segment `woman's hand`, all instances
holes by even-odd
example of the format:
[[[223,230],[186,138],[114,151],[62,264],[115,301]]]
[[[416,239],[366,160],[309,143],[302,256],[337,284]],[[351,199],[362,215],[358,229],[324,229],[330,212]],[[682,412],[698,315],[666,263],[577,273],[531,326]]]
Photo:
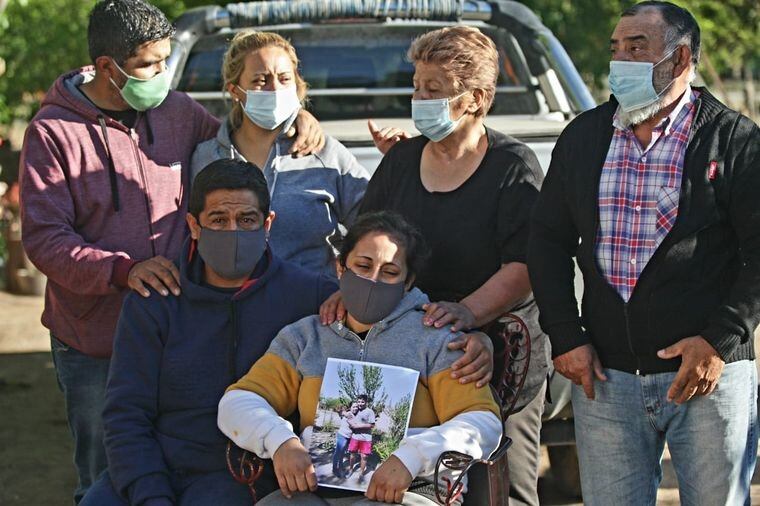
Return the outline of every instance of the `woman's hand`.
[[[317,490],[317,480],[314,468],[308,452],[298,438],[291,438],[283,443],[275,452],[272,457],[275,472],[281,492],[286,498],[291,498],[293,493]]]
[[[461,336],[447,345],[450,350],[463,349],[465,354],[452,364],[451,378],[459,378],[459,384],[466,384],[475,381],[477,389],[486,386],[492,377],[494,368],[493,357],[493,344],[489,336],[481,332],[474,332]]]
[[[321,323],[324,325],[329,325],[336,321],[340,321],[344,319],[346,315],[346,311],[340,291],[337,291],[326,299],[320,307],[319,314]]]
[[[368,127],[376,147],[384,155],[399,141],[403,139],[407,139],[411,137],[411,135],[404,131],[394,127],[381,128],[371,118],[368,122]]]
[[[307,111],[300,109],[293,126],[285,133],[289,138],[296,137],[288,153],[296,157],[304,156],[321,151],[325,144],[325,138],[321,126],[315,117]]]
[[[365,495],[369,500],[390,503],[401,503],[403,499],[404,494],[411,484],[414,479],[402,462],[395,455],[391,455],[375,472],[372,477]]]
[[[422,306],[426,312],[423,318],[424,325],[440,328],[448,324],[452,324],[452,331],[468,330],[476,326],[476,320],[472,311],[465,304],[442,301],[435,303],[426,304]]]

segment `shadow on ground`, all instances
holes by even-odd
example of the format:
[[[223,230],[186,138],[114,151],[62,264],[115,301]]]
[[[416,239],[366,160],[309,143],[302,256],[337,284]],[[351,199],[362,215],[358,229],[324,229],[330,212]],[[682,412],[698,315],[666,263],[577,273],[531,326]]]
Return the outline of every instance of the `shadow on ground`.
[[[0,354],[0,505],[56,505],[67,504],[77,483],[72,462],[72,443],[65,416],[63,397],[58,389],[50,352]]]
[[[0,354],[0,506],[42,506],[68,504],[76,483],[72,459],[72,444],[65,416],[63,398],[58,388],[49,352]],[[545,469],[539,481],[539,491],[542,505],[581,505],[580,499],[563,496],[557,490],[550,469]],[[666,454],[663,464],[664,477],[658,496],[658,506],[678,505],[676,476]],[[760,469],[756,469],[752,490],[752,504],[760,504]]]

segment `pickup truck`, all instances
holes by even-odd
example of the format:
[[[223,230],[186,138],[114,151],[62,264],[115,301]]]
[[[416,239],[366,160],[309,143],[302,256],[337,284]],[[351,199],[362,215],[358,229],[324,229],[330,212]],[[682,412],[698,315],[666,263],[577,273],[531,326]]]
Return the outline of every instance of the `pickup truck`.
[[[222,90],[221,63],[228,42],[237,30],[250,27],[280,33],[293,43],[301,61],[301,73],[309,85],[309,110],[318,118],[325,132],[342,142],[371,173],[382,159],[367,128],[367,120],[373,118],[382,126],[394,126],[416,134],[410,117],[413,67],[404,56],[413,38],[431,30],[455,24],[474,25],[494,40],[499,51],[501,70],[493,107],[486,119],[487,126],[521,139],[534,150],[544,170],[548,169],[552,149],[561,131],[575,115],[596,104],[562,45],[529,8],[515,1],[416,0],[302,0],[297,2],[279,1],[252,2],[203,7],[188,11],[176,20],[177,31],[168,63],[176,89],[187,93],[220,118],[226,115],[229,104]],[[556,374],[550,384],[551,403],[547,405],[541,442],[548,444],[554,479],[566,493],[578,496],[579,490],[573,433],[569,382]]]

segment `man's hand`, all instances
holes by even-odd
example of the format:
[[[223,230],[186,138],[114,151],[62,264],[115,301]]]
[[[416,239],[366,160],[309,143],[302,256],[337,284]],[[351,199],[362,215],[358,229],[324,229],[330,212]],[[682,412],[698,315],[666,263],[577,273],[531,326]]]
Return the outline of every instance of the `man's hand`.
[[[289,137],[296,137],[289,151],[292,156],[297,157],[305,156],[311,154],[316,153],[322,150],[325,144],[325,139],[323,131],[316,118],[310,112],[300,109],[293,126],[285,134]]]
[[[346,312],[341,293],[340,293],[339,289],[324,301],[319,310],[320,320],[323,325],[328,325],[333,323],[333,322],[342,320],[346,317]]]
[[[475,316],[472,312],[465,304],[452,302],[441,301],[441,302],[426,304],[422,306],[426,312],[423,318],[423,324],[427,326],[432,326],[440,328],[447,324],[452,324],[452,331],[468,330],[476,326]]]
[[[272,457],[275,472],[279,486],[284,496],[290,499],[293,493],[317,490],[317,480],[314,468],[308,452],[298,438],[291,438],[282,444],[275,452]]]
[[[391,455],[375,472],[372,477],[367,491],[365,495],[369,500],[390,503],[401,503],[405,492],[412,483],[413,478],[402,462],[395,455]]]
[[[555,370],[572,381],[575,385],[582,385],[587,399],[595,399],[594,384],[594,380],[606,381],[607,377],[604,375],[601,363],[592,345],[588,344],[576,348],[557,357],[553,361]]]
[[[490,338],[486,334],[479,332],[472,333],[463,335],[448,344],[448,349],[453,350],[460,349],[464,350],[465,354],[452,364],[452,378],[459,378],[459,383],[464,384],[476,381],[476,387],[480,388],[488,383],[492,377],[494,365],[493,362],[493,344]]]
[[[667,397],[669,402],[675,401],[678,405],[688,401],[695,395],[708,395],[712,393],[717,385],[725,363],[710,344],[701,336],[693,336],[682,339],[676,343],[658,352],[658,357],[664,359],[670,359],[681,356],[682,362],[677,374],[668,390]]]
[[[399,141],[403,139],[407,139],[411,137],[411,135],[404,131],[394,127],[381,128],[371,118],[368,122],[368,128],[371,134],[376,147],[384,155]]]
[[[180,293],[180,274],[175,264],[162,256],[157,256],[136,264],[130,269],[128,277],[128,286],[144,297],[150,297],[150,292],[146,286],[146,284],[152,287],[159,293],[164,296],[168,296],[169,290],[177,297]]]

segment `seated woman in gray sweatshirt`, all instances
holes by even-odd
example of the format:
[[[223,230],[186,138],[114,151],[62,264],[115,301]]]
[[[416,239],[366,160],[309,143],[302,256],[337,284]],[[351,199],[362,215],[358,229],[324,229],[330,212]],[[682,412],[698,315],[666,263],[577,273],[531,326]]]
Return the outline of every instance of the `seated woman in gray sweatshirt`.
[[[438,456],[445,451],[459,451],[477,458],[487,457],[498,445],[502,430],[498,407],[489,389],[461,383],[451,376],[451,366],[463,353],[448,347],[461,333],[423,325],[419,308],[429,299],[412,284],[425,256],[422,235],[398,215],[386,211],[362,215],[349,231],[341,247],[337,270],[347,311],[347,319],[324,327],[317,316],[307,317],[284,328],[276,337],[265,354],[242,379],[230,387],[219,404],[218,425],[237,445],[273,462],[281,490],[258,502],[262,506],[298,503],[304,505],[353,504],[363,498],[355,492],[346,492],[341,498],[331,489],[317,489],[315,470],[308,453],[287,418],[298,413],[301,428],[306,429],[314,422],[323,376],[328,358],[360,360],[410,368],[420,373],[408,431],[400,446],[372,475],[365,496],[369,501],[392,502],[410,505],[435,505],[433,498],[424,492],[426,483],[431,483]],[[288,502],[286,498],[297,497],[298,501]]]
[[[233,103],[229,116],[220,128],[216,137],[198,145],[191,161],[192,178],[209,163],[220,158],[235,158],[252,163],[262,170],[269,185],[272,210],[278,215],[270,236],[270,246],[277,256],[335,278],[334,252],[330,241],[341,236],[339,224],[348,228],[355,218],[369,179],[369,173],[342,144],[327,135],[323,150],[305,157],[295,158],[289,153],[293,139],[286,136],[306,96],[307,85],[298,72],[298,60],[294,47],[278,34],[244,29],[233,38],[224,58],[222,72],[225,90],[231,95]]]

